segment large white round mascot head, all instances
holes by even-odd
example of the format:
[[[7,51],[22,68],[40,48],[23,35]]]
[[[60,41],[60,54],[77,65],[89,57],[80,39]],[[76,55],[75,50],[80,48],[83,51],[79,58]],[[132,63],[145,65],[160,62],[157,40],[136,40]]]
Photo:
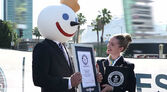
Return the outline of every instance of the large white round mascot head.
[[[49,6],[43,9],[40,13],[38,17],[37,25],[40,33],[41,33],[41,35],[48,39],[61,42],[65,42],[71,39],[74,35],[77,30],[78,24],[77,16],[76,16],[75,12],[79,10],[79,3],[78,5],[77,0],[61,0],[61,5]]]

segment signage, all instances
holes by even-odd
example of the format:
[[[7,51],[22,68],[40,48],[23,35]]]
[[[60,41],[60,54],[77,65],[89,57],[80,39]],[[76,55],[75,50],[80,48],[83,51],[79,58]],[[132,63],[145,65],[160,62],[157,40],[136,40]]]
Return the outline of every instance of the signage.
[[[22,89],[22,70],[23,66],[22,65],[23,61],[23,57],[25,57],[25,65],[24,88],[24,92],[31,92],[29,91],[36,92],[41,92],[39,87],[34,86],[32,79],[32,52],[15,51],[13,50],[0,49],[0,92],[23,92]],[[125,60],[130,61],[128,62],[134,63],[135,67],[134,72],[135,70],[136,78],[136,92],[167,92],[167,67],[166,69],[167,63],[167,59],[143,59],[125,58]],[[87,50],[85,49],[86,47],[79,47],[77,50],[78,54],[82,54],[80,58],[80,65],[82,65],[85,70],[81,72],[85,73],[85,77],[89,76],[86,72],[89,71],[88,74],[93,72],[94,74],[91,74],[91,76],[94,76],[95,75],[95,71],[96,70],[91,71],[87,66],[93,66],[89,68],[91,68],[95,69],[94,64],[97,59],[102,59],[97,57],[96,56],[96,60],[94,60],[92,55],[93,51],[92,48],[88,47],[87,46]],[[99,91],[92,91],[95,90],[95,86],[97,87],[98,87],[98,85],[95,81],[95,83],[92,81],[92,85],[91,83],[82,85],[87,90],[84,92],[101,92]],[[112,73],[110,78],[109,79],[111,78],[116,79],[112,82],[116,81],[116,86],[120,83],[121,85],[121,81],[117,81],[118,76],[114,76],[112,75],[116,72]],[[91,77],[91,81],[92,80],[94,80],[96,78]],[[92,60],[92,63],[90,63],[90,60]],[[83,81],[86,83],[87,81],[88,80]],[[92,87],[87,87],[89,86],[94,86]],[[121,75],[118,71],[119,75]],[[75,60],[74,63],[76,63]]]

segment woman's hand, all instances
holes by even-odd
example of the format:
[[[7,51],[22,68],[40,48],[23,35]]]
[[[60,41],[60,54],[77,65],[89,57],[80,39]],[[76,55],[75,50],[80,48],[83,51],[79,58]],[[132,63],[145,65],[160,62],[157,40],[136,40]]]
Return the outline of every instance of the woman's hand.
[[[104,88],[101,92],[111,92],[113,89],[113,87],[107,84],[102,85],[103,89]]]
[[[97,80],[97,82],[101,83],[103,78],[102,74],[99,72],[96,74]]]

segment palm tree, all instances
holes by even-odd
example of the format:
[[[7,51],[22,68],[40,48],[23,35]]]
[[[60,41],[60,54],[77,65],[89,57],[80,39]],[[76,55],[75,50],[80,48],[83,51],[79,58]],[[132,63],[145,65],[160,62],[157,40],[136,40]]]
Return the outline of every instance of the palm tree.
[[[77,38],[75,39],[74,39],[74,43],[76,39],[76,43],[80,42],[79,41],[79,35],[81,35],[83,31],[83,30],[80,29],[80,26],[86,23],[87,20],[86,20],[85,16],[81,13],[79,13],[78,15],[77,13],[78,19],[79,24],[77,33],[74,38]]]
[[[104,26],[109,23],[110,23],[111,18],[112,20],[112,15],[110,15],[111,12],[105,8],[103,9],[101,9],[103,10],[98,12],[101,14],[98,15],[99,23],[99,27],[102,27],[99,29],[102,29],[101,39],[101,43],[103,43],[103,38],[104,30]]]
[[[35,35],[38,40],[38,43],[41,35],[37,27],[34,27],[33,31],[32,29],[33,35]]]
[[[18,38],[17,37],[17,33],[15,32],[16,26],[16,24],[12,22],[8,21],[4,21],[0,19],[0,48],[11,48],[11,42],[17,43],[16,42]],[[13,45],[15,45],[14,43]]]
[[[91,26],[95,27],[91,30],[94,31],[98,32],[97,33],[97,42],[98,44],[97,49],[98,55],[97,53],[98,57],[100,52],[99,49],[99,31],[101,31],[100,27],[99,22],[100,21],[98,17],[96,19],[91,22]]]

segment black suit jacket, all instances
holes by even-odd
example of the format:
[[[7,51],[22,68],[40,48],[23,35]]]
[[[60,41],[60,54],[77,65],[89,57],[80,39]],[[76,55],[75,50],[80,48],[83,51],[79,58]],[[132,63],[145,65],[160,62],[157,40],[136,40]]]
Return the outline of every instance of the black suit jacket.
[[[35,47],[33,51],[33,60],[32,65],[33,75],[33,79],[34,85],[41,87],[42,92],[75,92],[75,89],[68,90],[68,79],[74,72],[74,68],[69,66],[67,61],[62,51],[55,42],[52,41],[48,39],[46,39],[40,43],[38,43]]]
[[[134,64],[128,62],[124,60],[125,59],[121,56],[115,64],[114,66],[121,67],[126,67],[130,69],[130,76],[129,74],[130,78],[129,80],[128,78],[128,83],[126,83],[126,85],[122,88],[113,88],[115,89],[111,92],[125,92],[126,91],[131,92],[135,92],[136,88],[136,79],[134,71]],[[104,78],[105,69],[104,71],[105,68],[103,67],[109,66],[109,64],[108,59],[100,59],[102,60],[98,60],[97,63],[99,65],[99,69],[103,76]],[[104,81],[103,79],[101,85],[102,85]]]

